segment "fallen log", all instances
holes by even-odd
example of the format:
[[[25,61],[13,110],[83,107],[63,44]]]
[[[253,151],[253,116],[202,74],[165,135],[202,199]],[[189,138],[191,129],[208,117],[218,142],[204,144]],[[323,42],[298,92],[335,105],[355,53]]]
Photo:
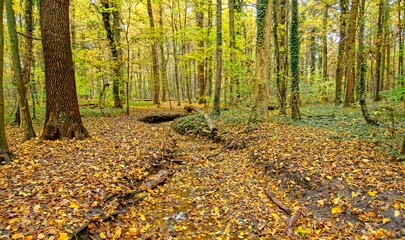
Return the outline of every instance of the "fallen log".
[[[217,130],[217,129],[214,124],[212,120],[208,114],[206,113],[201,109],[197,107],[193,106],[186,106],[183,108],[189,112],[194,111],[195,111],[202,115],[205,119],[210,131],[212,135],[215,135]]]
[[[295,224],[298,220],[301,214],[301,213],[299,210],[295,212],[290,208],[288,207],[274,196],[274,194],[267,189],[264,190],[272,202],[276,205],[288,215],[290,216],[289,220],[287,222],[285,231],[288,237],[292,238],[293,237],[297,237],[295,233],[294,232],[294,226]]]

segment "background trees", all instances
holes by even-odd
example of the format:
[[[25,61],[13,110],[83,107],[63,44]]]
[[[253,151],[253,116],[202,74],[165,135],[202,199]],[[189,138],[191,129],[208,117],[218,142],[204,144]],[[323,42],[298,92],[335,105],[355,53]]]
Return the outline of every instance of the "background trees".
[[[237,105],[241,107],[253,107],[258,95],[254,88],[264,83],[263,94],[268,96],[261,107],[263,115],[267,113],[265,104],[279,108],[279,115],[292,115],[291,107],[312,103],[335,101],[335,105],[356,106],[360,97],[360,65],[356,65],[360,57],[357,53],[361,42],[355,40],[359,35],[358,0],[302,0],[297,7],[298,13],[294,18],[293,4],[286,0],[272,0],[271,20],[264,29],[271,29],[270,34],[261,35],[261,26],[256,19],[261,12],[263,1],[255,3],[241,0],[213,1],[189,0],[122,0],[84,1],[72,0],[70,25],[72,29],[73,56],[78,97],[82,105],[93,104],[101,108],[129,106],[139,99],[153,100],[155,104],[176,98],[177,104],[198,102],[207,106],[226,107]],[[373,0],[368,2],[364,14],[364,93],[376,100],[388,100],[393,104],[398,103],[404,94],[403,80],[404,70],[404,1]],[[44,64],[39,37],[39,17],[31,0],[26,0],[14,8],[17,19],[15,38],[12,34],[5,35],[7,41],[17,38],[18,53],[22,58],[22,85],[17,80],[19,76],[7,66],[4,71],[6,113],[15,112],[17,91],[25,94],[20,101],[30,98],[31,106],[20,108],[32,110],[25,115],[42,111],[46,99],[45,90]],[[290,35],[291,26],[297,22],[296,31],[300,36],[298,41],[290,42],[294,37]],[[11,66],[10,58],[13,48],[6,46],[5,65]],[[221,78],[221,87],[214,96],[215,80]],[[299,97],[286,90],[292,88],[296,91],[299,86]],[[125,88],[128,99],[127,103],[122,102]],[[267,57],[260,57],[262,49],[266,49]],[[220,28],[217,13],[222,15]],[[259,38],[263,38],[264,44],[260,44]]]

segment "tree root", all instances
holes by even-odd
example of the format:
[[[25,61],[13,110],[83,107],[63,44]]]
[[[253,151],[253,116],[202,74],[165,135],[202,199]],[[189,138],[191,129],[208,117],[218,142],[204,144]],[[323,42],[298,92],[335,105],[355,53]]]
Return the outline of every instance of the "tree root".
[[[298,220],[301,214],[301,213],[299,210],[295,212],[290,208],[288,207],[274,196],[274,194],[267,189],[264,190],[272,202],[276,205],[288,215],[290,216],[289,220],[287,222],[285,231],[288,237],[297,237],[295,233],[294,232],[294,225]]]

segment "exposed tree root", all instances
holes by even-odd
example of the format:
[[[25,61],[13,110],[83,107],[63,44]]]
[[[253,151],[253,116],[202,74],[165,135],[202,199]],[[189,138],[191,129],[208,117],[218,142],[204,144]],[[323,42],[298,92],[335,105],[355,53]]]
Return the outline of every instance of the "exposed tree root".
[[[287,222],[285,231],[289,238],[290,237],[296,237],[296,235],[294,232],[294,225],[298,220],[301,214],[302,213],[298,210],[299,211],[295,212],[290,208],[288,207],[274,196],[274,194],[267,189],[265,189],[266,194],[267,194],[271,201],[275,204],[288,215],[290,216],[289,220]]]
[[[182,114],[165,114],[163,115],[156,115],[146,116],[139,119],[138,120],[142,122],[149,123],[158,123],[172,121],[178,118],[184,117],[186,115]]]

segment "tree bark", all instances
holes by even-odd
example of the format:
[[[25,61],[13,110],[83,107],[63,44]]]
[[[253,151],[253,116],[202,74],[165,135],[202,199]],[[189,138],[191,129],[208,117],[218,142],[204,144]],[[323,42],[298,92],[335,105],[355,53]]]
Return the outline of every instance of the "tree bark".
[[[254,91],[254,98],[253,117],[252,115],[253,120],[266,120],[268,117],[268,107],[269,75],[270,71],[269,69],[270,65],[269,60],[270,50],[271,28],[273,0],[261,0],[258,2],[257,11],[258,11],[256,20],[257,24],[256,57],[256,75]]]
[[[328,49],[327,34],[328,18],[328,14],[330,5],[325,3],[325,7],[322,20],[322,73],[323,83],[324,83],[321,88],[322,100],[324,101],[328,101],[327,96],[326,88],[326,84],[328,80]]]
[[[45,66],[46,92],[46,108],[45,123],[42,138],[46,140],[53,140],[65,138],[74,139],[72,138],[81,139],[91,137],[83,125],[80,115],[76,89],[69,29],[69,0],[42,0],[40,3],[40,12],[41,32]]]
[[[290,65],[291,67],[291,72],[292,76],[291,85],[291,115],[293,120],[301,120],[300,105],[299,83],[300,79],[299,58],[299,49],[300,45],[299,41],[298,16],[298,0],[292,0],[292,14],[290,42],[291,50],[290,49],[291,61]]]
[[[346,91],[346,95],[345,99],[344,106],[349,107],[354,104],[354,99],[355,77],[355,42],[356,36],[357,22],[358,10],[359,0],[353,0],[352,5],[350,10],[350,14],[348,30],[347,52],[347,56],[346,60],[347,64],[347,72]]]
[[[32,138],[36,137],[36,135],[32,124],[32,120],[30,114],[27,93],[26,83],[23,82],[23,75],[20,58],[18,40],[16,28],[15,15],[12,5],[12,0],[6,0],[5,3],[7,22],[9,34],[10,46],[14,71],[14,74],[16,81],[20,110],[21,121],[21,125],[24,131],[24,140],[28,140]]]
[[[215,87],[214,96],[213,109],[213,113],[215,116],[219,116],[221,112],[220,109],[220,97],[221,93],[222,63],[222,2],[221,0],[217,0],[216,3],[216,16],[217,20],[216,41],[216,70]]]
[[[7,141],[5,130],[4,113],[4,106],[5,108],[4,101],[3,81],[4,59],[4,34],[3,21],[0,21],[0,151],[4,160],[8,163],[10,161],[8,144]],[[4,0],[0,0],[0,19],[3,19],[4,9]]]
[[[164,40],[165,42],[163,31],[163,8],[162,3],[159,3],[159,40],[160,60],[161,58],[160,67],[160,76],[162,87],[162,101],[165,102],[166,100],[166,94],[168,90],[167,71],[166,72],[167,63],[167,59],[164,53]]]
[[[177,52],[177,44],[176,37],[177,29],[175,24],[174,15],[174,1],[172,1],[171,17],[172,35],[172,47],[174,62],[174,69],[175,81],[176,89],[177,105],[180,106],[180,98],[181,100],[180,93],[179,74],[179,66]]]
[[[151,45],[150,45],[152,57],[152,70],[153,84],[154,104],[160,105],[160,86],[159,71],[158,66],[157,47],[157,43],[155,35],[155,30],[153,14],[151,0],[147,0],[147,8],[149,20],[151,31]]]

